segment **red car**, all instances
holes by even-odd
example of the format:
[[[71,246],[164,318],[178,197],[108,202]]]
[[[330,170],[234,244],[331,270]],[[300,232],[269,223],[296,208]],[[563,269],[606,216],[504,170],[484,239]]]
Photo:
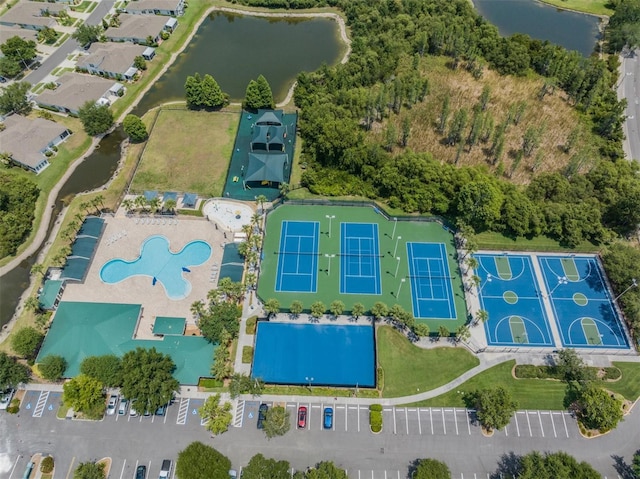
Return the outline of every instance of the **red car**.
[[[303,406],[300,406],[298,410],[298,424],[297,422],[298,428],[302,429],[306,428],[307,414],[307,407]]]

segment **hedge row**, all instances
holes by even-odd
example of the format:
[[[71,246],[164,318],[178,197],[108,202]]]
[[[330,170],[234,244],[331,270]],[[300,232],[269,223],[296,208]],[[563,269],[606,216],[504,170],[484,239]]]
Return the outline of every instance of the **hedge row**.
[[[370,423],[370,427],[372,432],[377,433],[381,431],[383,423],[382,410],[382,406],[379,404],[372,404],[369,408],[370,413],[369,415]]]

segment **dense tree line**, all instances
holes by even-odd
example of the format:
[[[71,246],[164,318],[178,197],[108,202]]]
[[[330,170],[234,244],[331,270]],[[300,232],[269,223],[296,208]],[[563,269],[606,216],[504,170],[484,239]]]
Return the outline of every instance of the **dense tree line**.
[[[615,13],[611,16],[607,26],[605,38],[606,38],[608,50],[612,53],[618,53],[626,46],[633,48],[640,46],[640,3],[636,0],[620,0],[615,7]]]
[[[397,2],[393,1],[338,0],[330,3],[344,10],[352,35],[352,55],[347,63],[299,75],[294,101],[301,108],[300,131],[305,141],[303,155],[309,166],[301,183],[315,193],[326,195],[360,195],[387,199],[391,206],[403,208],[407,212],[433,213],[464,220],[478,230],[498,231],[513,236],[549,235],[570,247],[587,240],[597,243],[608,241],[617,234],[627,234],[638,225],[640,206],[640,179],[634,175],[638,167],[620,161],[624,104],[616,99],[617,58],[607,61],[593,57],[587,58],[558,46],[519,34],[506,38],[500,37],[496,28],[478,15],[469,2],[462,0],[442,3],[435,0]],[[541,175],[527,188],[516,187],[478,168],[454,168],[425,153],[405,152],[395,156],[389,154],[387,140],[377,145],[366,132],[372,124],[429,94],[429,85],[419,73],[420,58],[425,55],[448,56],[452,68],[463,67],[480,77],[484,65],[508,75],[526,75],[533,72],[542,76],[541,98],[559,88],[596,134],[598,153],[573,152],[567,166],[558,172]],[[504,148],[504,137],[500,137],[501,128],[480,109],[472,111],[446,112],[441,123],[444,141],[452,145],[475,144],[483,135],[493,151]],[[545,128],[533,125],[524,135],[520,159],[533,154]],[[307,7],[309,2],[289,1],[286,5],[292,8]],[[243,0],[252,5],[274,6],[271,1]],[[508,121],[517,122],[518,108],[516,104]],[[577,173],[589,165],[595,165],[587,176]],[[398,132],[391,131],[385,138],[398,138]],[[399,135],[406,140],[408,129]]]
[[[39,190],[35,183],[27,178],[0,172],[0,232],[0,257],[4,257],[15,253],[19,245],[23,243],[31,232],[34,216],[35,204],[39,194]]]

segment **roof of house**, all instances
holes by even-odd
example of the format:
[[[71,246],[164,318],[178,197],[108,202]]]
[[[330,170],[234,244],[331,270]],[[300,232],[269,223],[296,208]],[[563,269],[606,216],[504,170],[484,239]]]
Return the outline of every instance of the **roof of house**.
[[[50,26],[56,23],[55,19],[51,17],[42,16],[42,11],[47,10],[51,13],[57,13],[68,9],[68,5],[44,2],[28,1],[21,1],[15,5],[0,18],[1,22],[6,23],[21,24],[41,26]]]
[[[157,10],[174,10],[178,7],[182,0],[139,0],[137,1],[132,1],[127,5],[126,9],[130,11]]]
[[[43,161],[44,157],[41,151],[47,147],[52,141],[66,131],[66,127],[52,121],[39,118],[31,119],[18,115],[14,114],[5,118],[4,122],[5,128],[0,134],[0,143],[3,151],[10,153],[14,160],[26,165],[34,168]]]
[[[127,43],[93,43],[89,49],[89,54],[78,61],[78,66],[82,68],[88,68],[90,64],[102,71],[124,74],[133,65],[135,57],[141,56],[148,47]]]
[[[37,32],[33,30],[19,27],[11,26],[3,26],[0,30],[0,44],[4,44],[7,40],[16,36],[28,41],[29,40],[37,41]]]
[[[70,72],[61,76],[57,81],[59,86],[54,90],[44,90],[41,94],[36,97],[36,102],[41,104],[61,106],[73,111],[78,111],[86,101],[96,101],[102,97],[110,88],[114,86],[114,80],[109,80],[96,76]]]
[[[161,32],[168,21],[166,17],[151,15],[144,15],[146,16],[127,14],[121,14],[119,17],[121,26],[108,28],[105,34],[108,38],[134,38],[145,39],[149,36],[155,37]]]

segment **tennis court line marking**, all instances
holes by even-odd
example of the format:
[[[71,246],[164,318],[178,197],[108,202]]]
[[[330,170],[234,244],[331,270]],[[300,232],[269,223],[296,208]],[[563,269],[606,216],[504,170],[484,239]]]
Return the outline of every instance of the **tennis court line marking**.
[[[307,221],[283,220],[281,226],[278,263],[277,266],[275,292],[317,293],[317,288],[318,251],[319,237],[319,222],[315,221]],[[299,290],[292,291],[288,289],[283,289],[283,285],[285,276],[297,276],[310,278],[310,290],[301,291]],[[312,241],[311,263],[308,273],[300,272],[300,260],[302,255],[301,243],[302,239],[310,239],[311,237]],[[313,234],[288,234],[289,225],[294,223],[302,223],[313,226]],[[291,273],[285,271],[285,267],[286,255],[291,255],[296,257],[296,271]],[[297,251],[287,251],[288,238],[297,239]]]
[[[341,294],[363,294],[382,295],[381,278],[380,243],[378,223],[348,222],[340,222],[340,276],[339,280],[340,284],[339,290]],[[374,282],[374,292],[358,293],[351,293],[347,291],[346,283],[348,278],[353,279],[361,278],[364,279],[372,279]],[[349,225],[358,225],[370,227],[370,236],[349,235],[347,230]],[[357,252],[352,252],[350,245],[352,240],[357,240]],[[362,267],[366,265],[370,266],[371,274],[367,275],[362,273]],[[355,264],[358,268],[358,275],[351,271],[351,267]],[[370,246],[370,248],[363,248],[363,242],[365,246]],[[366,264],[363,258],[368,258]],[[350,261],[353,257],[356,261]]]

